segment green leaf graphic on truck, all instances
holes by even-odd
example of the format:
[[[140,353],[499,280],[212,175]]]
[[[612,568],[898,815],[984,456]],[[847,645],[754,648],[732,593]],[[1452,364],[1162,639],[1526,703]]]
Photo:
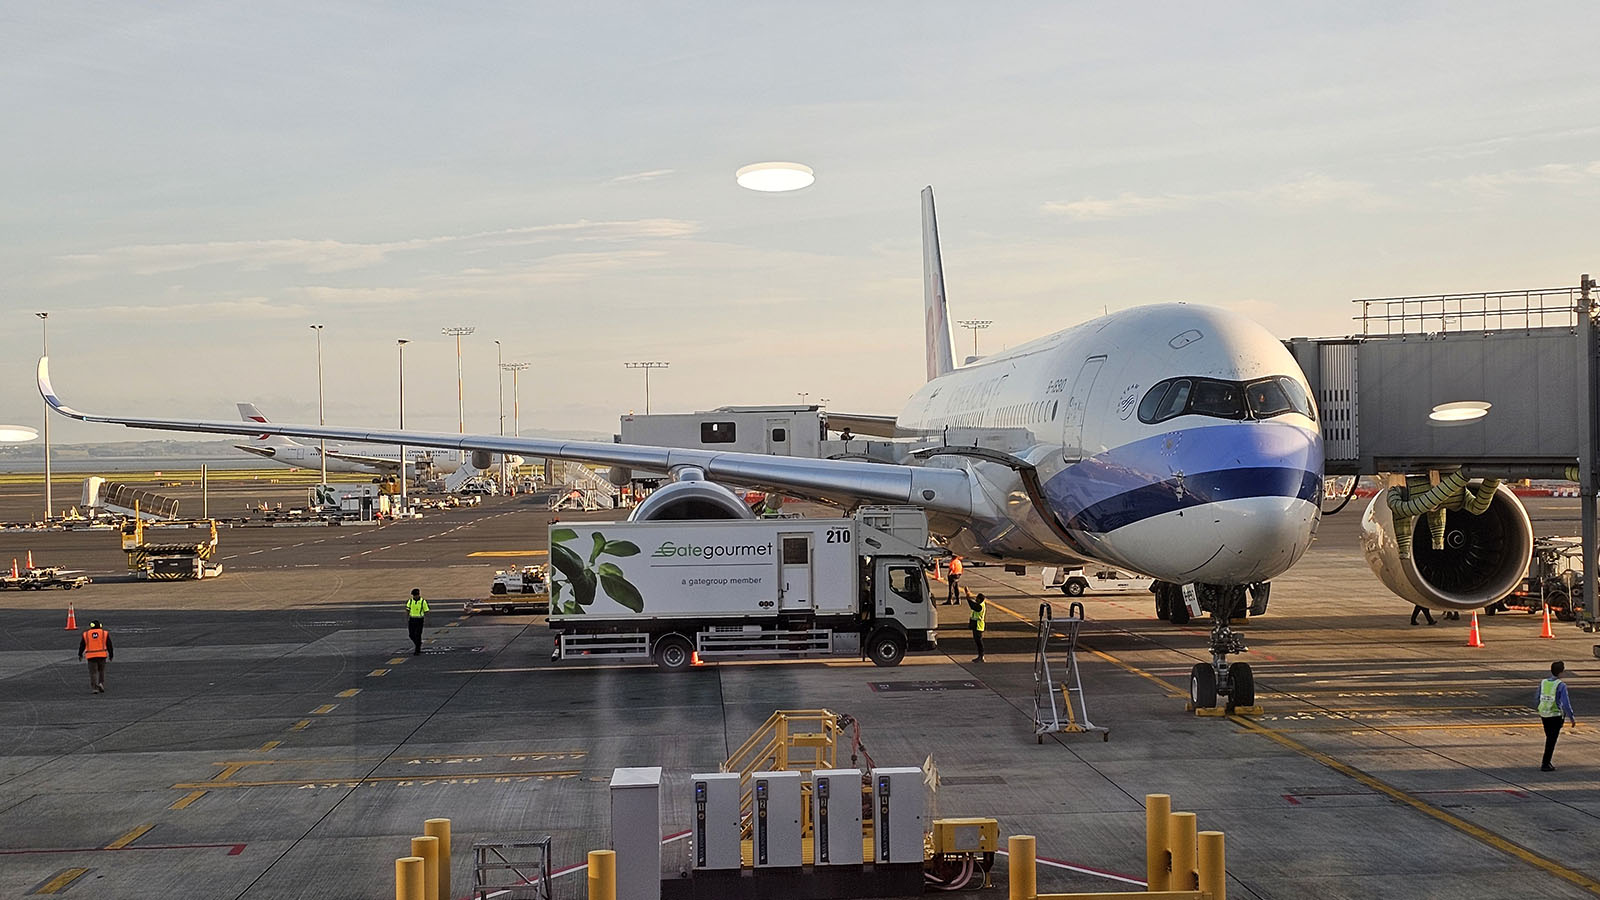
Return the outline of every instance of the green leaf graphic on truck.
[[[597,589],[620,605],[636,613],[643,611],[644,600],[638,589],[627,580],[619,566],[609,561],[599,561],[602,556],[627,557],[640,553],[638,545],[626,540],[608,540],[598,531],[592,534],[587,560],[578,552],[566,544],[577,540],[578,534],[574,529],[560,528],[551,531],[550,560],[562,578],[551,580],[551,610],[558,614],[581,614],[594,602]],[[564,589],[570,589],[572,597],[563,598]]]

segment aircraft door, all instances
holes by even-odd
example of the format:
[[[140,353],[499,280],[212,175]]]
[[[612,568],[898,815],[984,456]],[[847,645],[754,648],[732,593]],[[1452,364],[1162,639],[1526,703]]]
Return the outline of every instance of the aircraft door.
[[[780,553],[778,578],[781,589],[780,611],[811,609],[813,605],[812,590],[812,572],[813,558],[812,535],[808,533],[779,534]]]
[[[1083,443],[1084,426],[1088,405],[1100,370],[1108,357],[1102,356],[1091,357],[1083,363],[1074,382],[1066,403],[1063,429],[1063,453],[1065,462],[1075,462],[1081,460],[1086,453]]]
[[[787,418],[766,419],[766,453],[770,455],[791,456],[791,430],[792,420]]]

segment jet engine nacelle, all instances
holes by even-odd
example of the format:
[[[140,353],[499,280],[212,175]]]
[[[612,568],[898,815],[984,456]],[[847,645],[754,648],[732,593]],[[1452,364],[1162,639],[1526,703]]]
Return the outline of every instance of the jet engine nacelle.
[[[607,474],[607,478],[610,483],[617,487],[625,487],[629,485],[632,479],[632,469],[622,466],[612,465]]]
[[[751,519],[755,517],[740,495],[720,484],[702,480],[685,480],[667,484],[653,492],[632,511],[628,521]]]
[[[471,453],[471,464],[473,468],[481,471],[491,468],[494,464],[494,456],[491,452],[483,450],[473,450]]]
[[[1374,497],[1363,516],[1361,542],[1367,564],[1387,588],[1405,600],[1433,609],[1476,610],[1501,600],[1517,588],[1525,576],[1533,550],[1533,534],[1528,513],[1509,487],[1500,485],[1487,511],[1480,515],[1454,510],[1447,511],[1444,550],[1433,550],[1426,516],[1419,516],[1414,523],[1410,558],[1401,559],[1386,487]]]

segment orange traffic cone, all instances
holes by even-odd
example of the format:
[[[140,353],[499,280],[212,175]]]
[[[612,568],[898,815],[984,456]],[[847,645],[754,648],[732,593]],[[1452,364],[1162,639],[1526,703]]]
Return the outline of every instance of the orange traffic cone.
[[[942,573],[942,562],[936,560],[935,569],[931,577],[936,581],[943,582],[944,580]]]
[[[1471,621],[1468,647],[1481,648],[1485,646],[1481,638],[1478,623],[1478,615],[1476,611],[1473,611]]]
[[[16,580],[19,576],[19,573],[17,559],[13,557],[13,561],[11,569],[11,578]]]
[[[69,602],[69,609],[65,629],[63,630],[73,631],[77,630],[75,615],[75,611],[73,605]]]
[[[1550,610],[1548,604],[1545,604],[1543,610],[1543,628],[1540,637],[1551,639],[1555,637],[1552,631],[1551,623]]]
[[[34,568],[34,564],[31,552],[31,548],[26,553],[26,557],[27,567],[30,571]]]

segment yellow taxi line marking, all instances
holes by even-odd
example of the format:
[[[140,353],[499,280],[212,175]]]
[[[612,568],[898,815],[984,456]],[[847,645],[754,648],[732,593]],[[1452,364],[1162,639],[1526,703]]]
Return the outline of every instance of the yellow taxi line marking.
[[[230,763],[220,772],[215,776],[213,776],[213,780],[220,781],[226,781],[230,779],[248,764],[246,763]]]
[[[531,550],[496,551],[477,551],[468,553],[467,557],[509,557],[542,556],[548,555],[548,549],[533,549]]]
[[[367,677],[380,677],[386,675],[389,669],[379,668],[369,672]]]
[[[107,844],[104,849],[112,850],[123,849],[154,828],[154,823],[147,823],[134,828]]]
[[[281,745],[281,741],[277,740],[267,741],[261,748],[258,748],[258,752],[269,752],[277,747]]]
[[[1414,795],[1276,731],[1239,716],[1229,716],[1230,720],[1253,733],[1259,734],[1291,750],[1352,779],[1373,790],[1408,806],[1485,844],[1555,876],[1595,893],[1600,893],[1600,882],[1586,875],[1540,855],[1489,830],[1436,807]]]
[[[306,719],[304,720],[300,720],[295,723],[290,728],[291,731],[300,731],[306,729],[311,724],[310,720]]]
[[[167,809],[174,810],[180,810],[187,807],[208,793],[206,790],[195,790],[171,804]]]
[[[513,761],[573,758],[586,758],[587,750],[551,750],[547,751],[530,751],[519,753],[485,753],[442,755],[424,755],[406,758],[410,760],[428,760],[474,762],[490,759],[505,759]],[[328,757],[301,759],[283,758],[268,760],[213,762],[217,766],[228,766],[308,764],[357,763],[389,760],[396,757],[375,755],[358,757]]]
[[[322,705],[311,711],[311,715],[325,715],[337,708],[339,704],[333,703]]]
[[[1170,697],[1188,700],[1187,692],[1179,690],[1166,681],[1148,672],[1124,662],[1111,654],[1080,644],[1082,649],[1124,670],[1147,679],[1159,685]],[[991,600],[986,603],[1009,614],[1021,622],[1036,626],[1037,622],[1024,616],[1009,608]]]
[[[403,664],[407,661],[407,657],[400,656],[402,657],[395,657],[388,660],[388,665],[395,666]]]
[[[351,778],[317,778],[253,781],[183,783],[175,784],[171,788],[182,790],[203,786],[210,789],[282,786],[298,786],[312,784],[335,784],[412,782],[472,779],[485,780],[499,778],[526,777],[573,777],[581,774],[580,770],[547,770],[541,771],[434,774],[418,774],[395,776],[370,776]]]
[[[73,867],[62,870],[32,892],[33,895],[45,895],[61,893],[74,881],[89,872],[90,868],[80,867]]]
[[[350,698],[360,693],[362,689],[356,688],[351,688],[336,694],[337,697],[342,698]]]

